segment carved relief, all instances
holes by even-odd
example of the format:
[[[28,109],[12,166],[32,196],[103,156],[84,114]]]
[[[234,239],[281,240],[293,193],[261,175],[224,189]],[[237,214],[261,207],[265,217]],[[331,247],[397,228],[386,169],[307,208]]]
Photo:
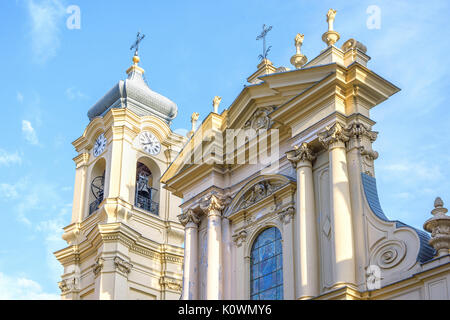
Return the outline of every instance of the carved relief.
[[[220,196],[217,194],[212,194],[206,196],[201,200],[200,207],[205,213],[206,215],[215,214],[221,214],[221,211],[224,209],[225,205],[225,199]]]
[[[172,290],[177,292],[181,292],[182,288],[182,281],[177,279],[165,277],[164,276],[160,278],[159,282],[162,288],[162,290],[168,290],[166,289]]]
[[[298,162],[301,161],[307,161],[311,162],[315,160],[316,156],[316,155],[310,148],[307,143],[303,142],[300,146],[295,146],[293,150],[286,152],[287,158],[292,164],[296,169],[296,167]]]
[[[353,137],[359,139],[360,141],[363,137],[367,137],[370,141],[370,142],[374,142],[377,138],[378,132],[370,130],[367,126],[361,123],[353,122],[347,129],[347,130],[349,137]]]
[[[374,160],[376,160],[379,156],[378,152],[371,150],[367,150],[364,146],[360,146],[362,147],[359,147],[360,154],[362,158],[362,163],[363,167],[362,168],[363,172],[371,176],[374,176]]]
[[[270,113],[276,108],[272,106],[273,107],[262,107],[255,111],[253,115],[251,117],[244,125],[243,129],[252,129],[256,130],[263,129],[268,129],[272,126],[272,122],[269,116],[269,112]]]
[[[344,143],[348,141],[349,141],[349,132],[338,122],[337,122],[330,127],[326,127],[325,131],[318,133],[318,136],[319,140],[327,150],[332,144],[339,143],[339,142]]]
[[[185,226],[189,223],[193,223],[197,225],[200,223],[200,219],[194,211],[190,209],[187,212],[180,215],[178,217],[179,220],[182,225]]]
[[[239,208],[240,209],[248,208],[249,207],[260,200],[270,195],[281,186],[273,185],[268,181],[263,181],[256,184],[242,196],[243,200],[240,205]]]
[[[280,220],[285,224],[291,223],[290,222],[295,212],[295,208],[293,206],[289,206],[291,207],[286,208],[278,213]]]
[[[246,241],[247,236],[247,232],[244,230],[241,231],[237,233],[232,236],[233,242],[234,242],[236,246],[240,247],[242,244],[242,243]]]
[[[118,269],[123,273],[127,275],[129,274],[133,266],[132,264],[117,256],[114,259],[114,266]]]
[[[392,268],[396,266],[402,262],[406,254],[406,246],[404,241],[394,240],[386,240],[379,244],[372,252],[370,260],[370,264],[378,265],[382,269],[388,269]]]
[[[101,270],[102,270],[104,263],[104,259],[102,258],[98,258],[94,264],[93,267],[93,272],[96,277]]]
[[[66,279],[59,282],[58,281],[58,285],[62,293],[62,294],[69,293],[67,292],[78,290],[78,286],[77,285],[78,282],[76,278],[72,278],[70,279]]]

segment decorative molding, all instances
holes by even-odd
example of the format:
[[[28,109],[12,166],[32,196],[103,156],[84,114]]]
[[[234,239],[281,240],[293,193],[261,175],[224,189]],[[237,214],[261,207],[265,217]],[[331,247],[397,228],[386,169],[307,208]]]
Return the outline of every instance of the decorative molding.
[[[377,159],[379,155],[378,152],[372,150],[368,150],[363,146],[362,146],[359,148],[361,156],[367,157],[365,158],[368,160],[373,161]]]
[[[58,281],[58,285],[62,293],[62,294],[66,294],[72,291],[77,291],[78,289],[78,282],[76,278],[72,278],[70,279],[65,279],[59,282]]]
[[[348,134],[349,138],[353,138],[360,139],[364,137],[366,137],[371,141],[369,142],[373,142],[377,139],[378,133],[378,132],[370,130],[367,126],[362,123],[356,122],[354,122],[346,129]]]
[[[371,264],[378,265],[382,269],[389,269],[394,267],[400,264],[403,260],[406,255],[406,245],[404,241],[396,240],[387,240],[380,243],[372,252],[370,262],[371,260]]]
[[[183,213],[177,216],[180,222],[183,226],[185,226],[189,223],[192,223],[198,226],[199,222],[200,224],[200,219],[195,212],[191,209],[190,209],[185,213]]]
[[[374,160],[376,160],[379,156],[378,152],[371,150],[366,149],[364,146],[360,146],[359,149],[361,157],[362,155],[363,172],[373,177],[374,175]]]
[[[162,276],[159,281],[159,283],[161,287],[162,290],[167,290],[167,289],[182,293],[181,292],[182,288],[182,281],[178,279],[171,278],[163,276]]]
[[[318,133],[318,137],[323,146],[327,149],[334,144],[339,143],[344,143],[348,141],[349,141],[349,135],[348,130],[347,130],[338,122],[337,122],[330,127],[326,127],[325,131],[321,132]]]
[[[288,207],[279,212],[278,214],[280,221],[284,223],[284,224],[288,224],[292,220],[293,216],[295,213],[295,209],[293,206],[289,206],[291,207]]]
[[[100,257],[100,258],[97,259],[93,266],[93,270],[94,276],[97,276],[102,269],[104,265],[104,259]]]
[[[250,119],[246,121],[243,127],[243,129],[252,129],[256,130],[265,129],[267,130],[271,128],[272,124],[272,121],[269,115],[274,109],[275,111],[275,106],[270,106],[272,107],[262,107],[257,109],[250,118]]]
[[[294,168],[298,167],[297,166],[297,163],[301,161],[304,162],[311,162],[315,160],[316,159],[316,155],[310,148],[306,142],[302,142],[300,146],[294,146],[294,150],[289,150],[291,151],[286,152],[287,159],[291,162]]]
[[[238,209],[244,209],[249,207],[260,200],[266,198],[272,194],[282,186],[280,185],[272,185],[269,180],[265,180],[255,184],[255,185],[242,196],[243,201],[242,201]]]
[[[233,235],[232,236],[233,241],[237,247],[239,247],[246,241],[247,235],[247,231],[243,230],[242,230]]]
[[[114,264],[115,268],[119,269],[121,272],[127,275],[129,274],[133,266],[132,264],[117,256],[114,259]]]
[[[73,159],[74,163],[75,161],[76,167],[77,169],[82,166],[83,166],[87,165],[89,160],[90,154],[88,153],[82,153],[80,154],[74,158]]]
[[[203,198],[200,203],[200,209],[204,211],[207,216],[221,214],[225,206],[225,199],[220,196],[217,194],[213,193],[213,194],[208,195]]]

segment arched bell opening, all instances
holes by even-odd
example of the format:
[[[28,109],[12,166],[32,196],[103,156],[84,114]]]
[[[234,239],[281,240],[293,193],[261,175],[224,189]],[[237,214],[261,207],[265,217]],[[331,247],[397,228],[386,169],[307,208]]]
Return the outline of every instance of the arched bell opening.
[[[92,170],[91,175],[91,181],[89,189],[89,210],[88,215],[90,215],[98,209],[100,204],[104,198],[105,175],[106,161],[102,158],[97,161]]]
[[[145,164],[141,162],[137,162],[136,175],[135,206],[139,208],[154,214],[159,215],[159,189],[154,187],[157,186],[156,176],[152,172]]]

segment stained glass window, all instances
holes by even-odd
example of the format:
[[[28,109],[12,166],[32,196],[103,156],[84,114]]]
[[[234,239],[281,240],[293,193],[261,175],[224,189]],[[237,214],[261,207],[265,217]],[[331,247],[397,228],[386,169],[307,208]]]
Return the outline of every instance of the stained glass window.
[[[264,230],[257,238],[252,246],[251,255],[251,300],[283,300],[283,283],[282,260],[281,233],[277,228],[272,227]]]

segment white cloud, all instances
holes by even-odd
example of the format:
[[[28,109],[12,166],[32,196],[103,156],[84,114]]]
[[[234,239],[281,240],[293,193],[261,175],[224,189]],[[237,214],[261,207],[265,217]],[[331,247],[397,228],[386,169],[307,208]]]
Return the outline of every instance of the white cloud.
[[[21,164],[22,160],[21,156],[16,152],[14,153],[9,153],[6,151],[2,149],[0,149],[0,166],[4,165],[7,166],[11,165],[12,164]]]
[[[21,103],[23,102],[24,98],[23,94],[21,92],[17,92],[17,96],[15,97],[17,97],[17,101]]]
[[[23,277],[10,276],[0,272],[0,300],[59,300],[60,296],[56,294],[52,293],[48,293],[44,292],[40,284],[30,279]]]
[[[30,143],[34,145],[38,145],[39,143],[35,129],[32,126],[30,121],[26,120],[22,120],[22,131],[24,135],[26,140]]]
[[[39,63],[44,63],[55,56],[60,46],[60,28],[65,25],[62,20],[65,14],[65,9],[60,0],[46,0],[40,1],[28,0],[27,7],[31,20],[31,27],[32,47],[35,61]]]
[[[88,97],[79,90],[74,87],[69,87],[71,88],[67,88],[65,92],[67,97],[71,100],[79,99],[83,99]]]
[[[390,164],[385,165],[381,165],[377,168],[387,172],[386,178],[388,178],[396,180],[400,178],[405,182],[410,181],[418,182],[423,181],[437,181],[443,177],[441,170],[439,165],[433,164],[429,162],[419,161],[404,159],[397,159]]]

